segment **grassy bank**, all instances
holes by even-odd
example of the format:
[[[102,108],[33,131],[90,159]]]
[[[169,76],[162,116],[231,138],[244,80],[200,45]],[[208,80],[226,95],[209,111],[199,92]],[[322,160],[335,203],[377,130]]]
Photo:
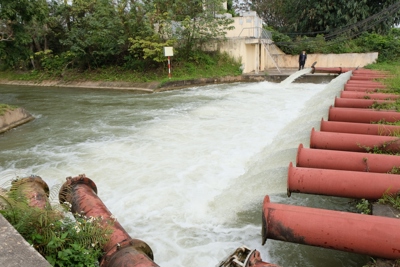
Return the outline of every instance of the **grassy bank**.
[[[174,61],[173,56],[171,59],[171,80],[168,76],[168,66],[166,62],[163,67],[154,69],[149,69],[141,71],[135,70],[130,70],[119,66],[115,66],[90,70],[68,69],[64,70],[55,70],[51,71],[47,70],[15,71],[4,71],[0,72],[2,79],[16,81],[33,81],[38,82],[46,80],[62,81],[67,82],[96,81],[113,82],[132,82],[136,83],[151,82],[155,82],[164,83],[168,81],[173,81],[188,80],[204,78],[214,78],[228,76],[235,76],[243,74],[240,68],[241,64],[230,57],[226,54],[216,54],[213,56],[204,56],[196,60],[182,62]]]

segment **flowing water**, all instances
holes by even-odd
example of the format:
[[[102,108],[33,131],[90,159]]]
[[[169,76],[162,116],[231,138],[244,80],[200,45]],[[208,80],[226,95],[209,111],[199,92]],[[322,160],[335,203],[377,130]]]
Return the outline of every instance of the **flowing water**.
[[[263,197],[268,194],[274,202],[342,210],[350,208],[349,199],[296,194],[286,197],[287,166],[295,161],[298,144],[308,145],[311,128],[319,129],[320,120],[327,117],[328,109],[349,77],[343,74],[329,84],[279,84],[268,82],[213,85],[152,94],[135,94],[128,91],[13,86],[0,86],[0,102],[24,107],[36,117],[34,121],[0,135],[0,183],[6,188],[12,178],[33,174],[41,176],[52,189],[54,196],[66,177],[84,173],[96,183],[99,196],[131,236],[145,241],[152,248],[156,263],[164,267],[192,267],[215,266],[237,248],[244,245],[260,251],[263,261],[279,264],[283,267],[304,266],[339,267],[362,266],[366,261],[366,256],[271,240],[261,247],[261,213]]]
[[[295,81],[298,78],[304,75],[312,72],[312,68],[306,68],[299,71],[295,72],[288,77],[280,83],[281,85],[285,86],[289,85]]]

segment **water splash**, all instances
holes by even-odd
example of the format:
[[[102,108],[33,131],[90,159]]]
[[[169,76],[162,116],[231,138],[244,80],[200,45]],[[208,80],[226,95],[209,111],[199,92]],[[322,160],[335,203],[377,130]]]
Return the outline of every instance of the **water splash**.
[[[312,70],[312,68],[306,68],[292,74],[287,78],[280,83],[282,85],[286,85],[290,84],[298,78],[302,76],[311,72]]]

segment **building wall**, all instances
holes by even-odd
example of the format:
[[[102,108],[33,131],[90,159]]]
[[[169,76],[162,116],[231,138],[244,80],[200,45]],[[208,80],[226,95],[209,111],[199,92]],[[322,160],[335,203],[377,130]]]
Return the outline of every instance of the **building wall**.
[[[369,53],[356,53],[334,54],[308,54],[306,63],[305,67],[310,67],[315,62],[317,62],[316,66],[325,67],[363,67],[369,64],[375,63],[378,57],[378,52],[373,52]],[[282,68],[298,68],[298,56],[288,55],[283,54],[283,55],[276,55],[278,66]],[[266,69],[276,68],[271,64],[267,64]]]
[[[232,18],[234,21],[233,25],[234,29],[227,32],[225,41],[221,41],[216,44],[209,43],[207,50],[217,50],[227,53],[242,63],[242,69],[243,73],[257,72],[277,68],[298,68],[298,55],[287,55],[281,51],[278,47],[271,43],[267,45],[269,53],[266,48],[260,41],[262,30],[262,20],[252,11],[242,13],[242,17],[236,17]],[[378,57],[377,51],[372,53],[366,53],[328,54],[309,54],[305,67],[309,67],[315,62],[317,62],[316,66],[325,67],[363,67],[369,64],[375,63]]]

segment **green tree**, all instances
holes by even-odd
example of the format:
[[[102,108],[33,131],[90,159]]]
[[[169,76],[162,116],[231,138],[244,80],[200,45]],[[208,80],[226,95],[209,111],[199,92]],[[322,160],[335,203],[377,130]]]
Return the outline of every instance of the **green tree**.
[[[250,1],[245,1],[241,8],[255,10],[261,18],[265,21],[267,25],[284,32],[309,33],[315,34],[320,33],[331,33],[335,30],[340,30],[340,33],[351,30],[356,31],[367,31],[371,30],[383,33],[387,32],[394,24],[399,22],[400,18],[399,14],[400,6],[399,1],[393,0],[382,1],[374,0],[310,0],[306,1],[288,0],[254,0]]]
[[[89,68],[98,67],[102,65],[108,65],[116,62],[115,58],[121,53],[121,48],[124,44],[124,29],[122,23],[114,6],[112,0],[73,0],[70,9],[70,30],[67,31],[65,38],[60,40],[62,44],[68,47],[70,51],[76,55],[76,61],[82,68]]]

